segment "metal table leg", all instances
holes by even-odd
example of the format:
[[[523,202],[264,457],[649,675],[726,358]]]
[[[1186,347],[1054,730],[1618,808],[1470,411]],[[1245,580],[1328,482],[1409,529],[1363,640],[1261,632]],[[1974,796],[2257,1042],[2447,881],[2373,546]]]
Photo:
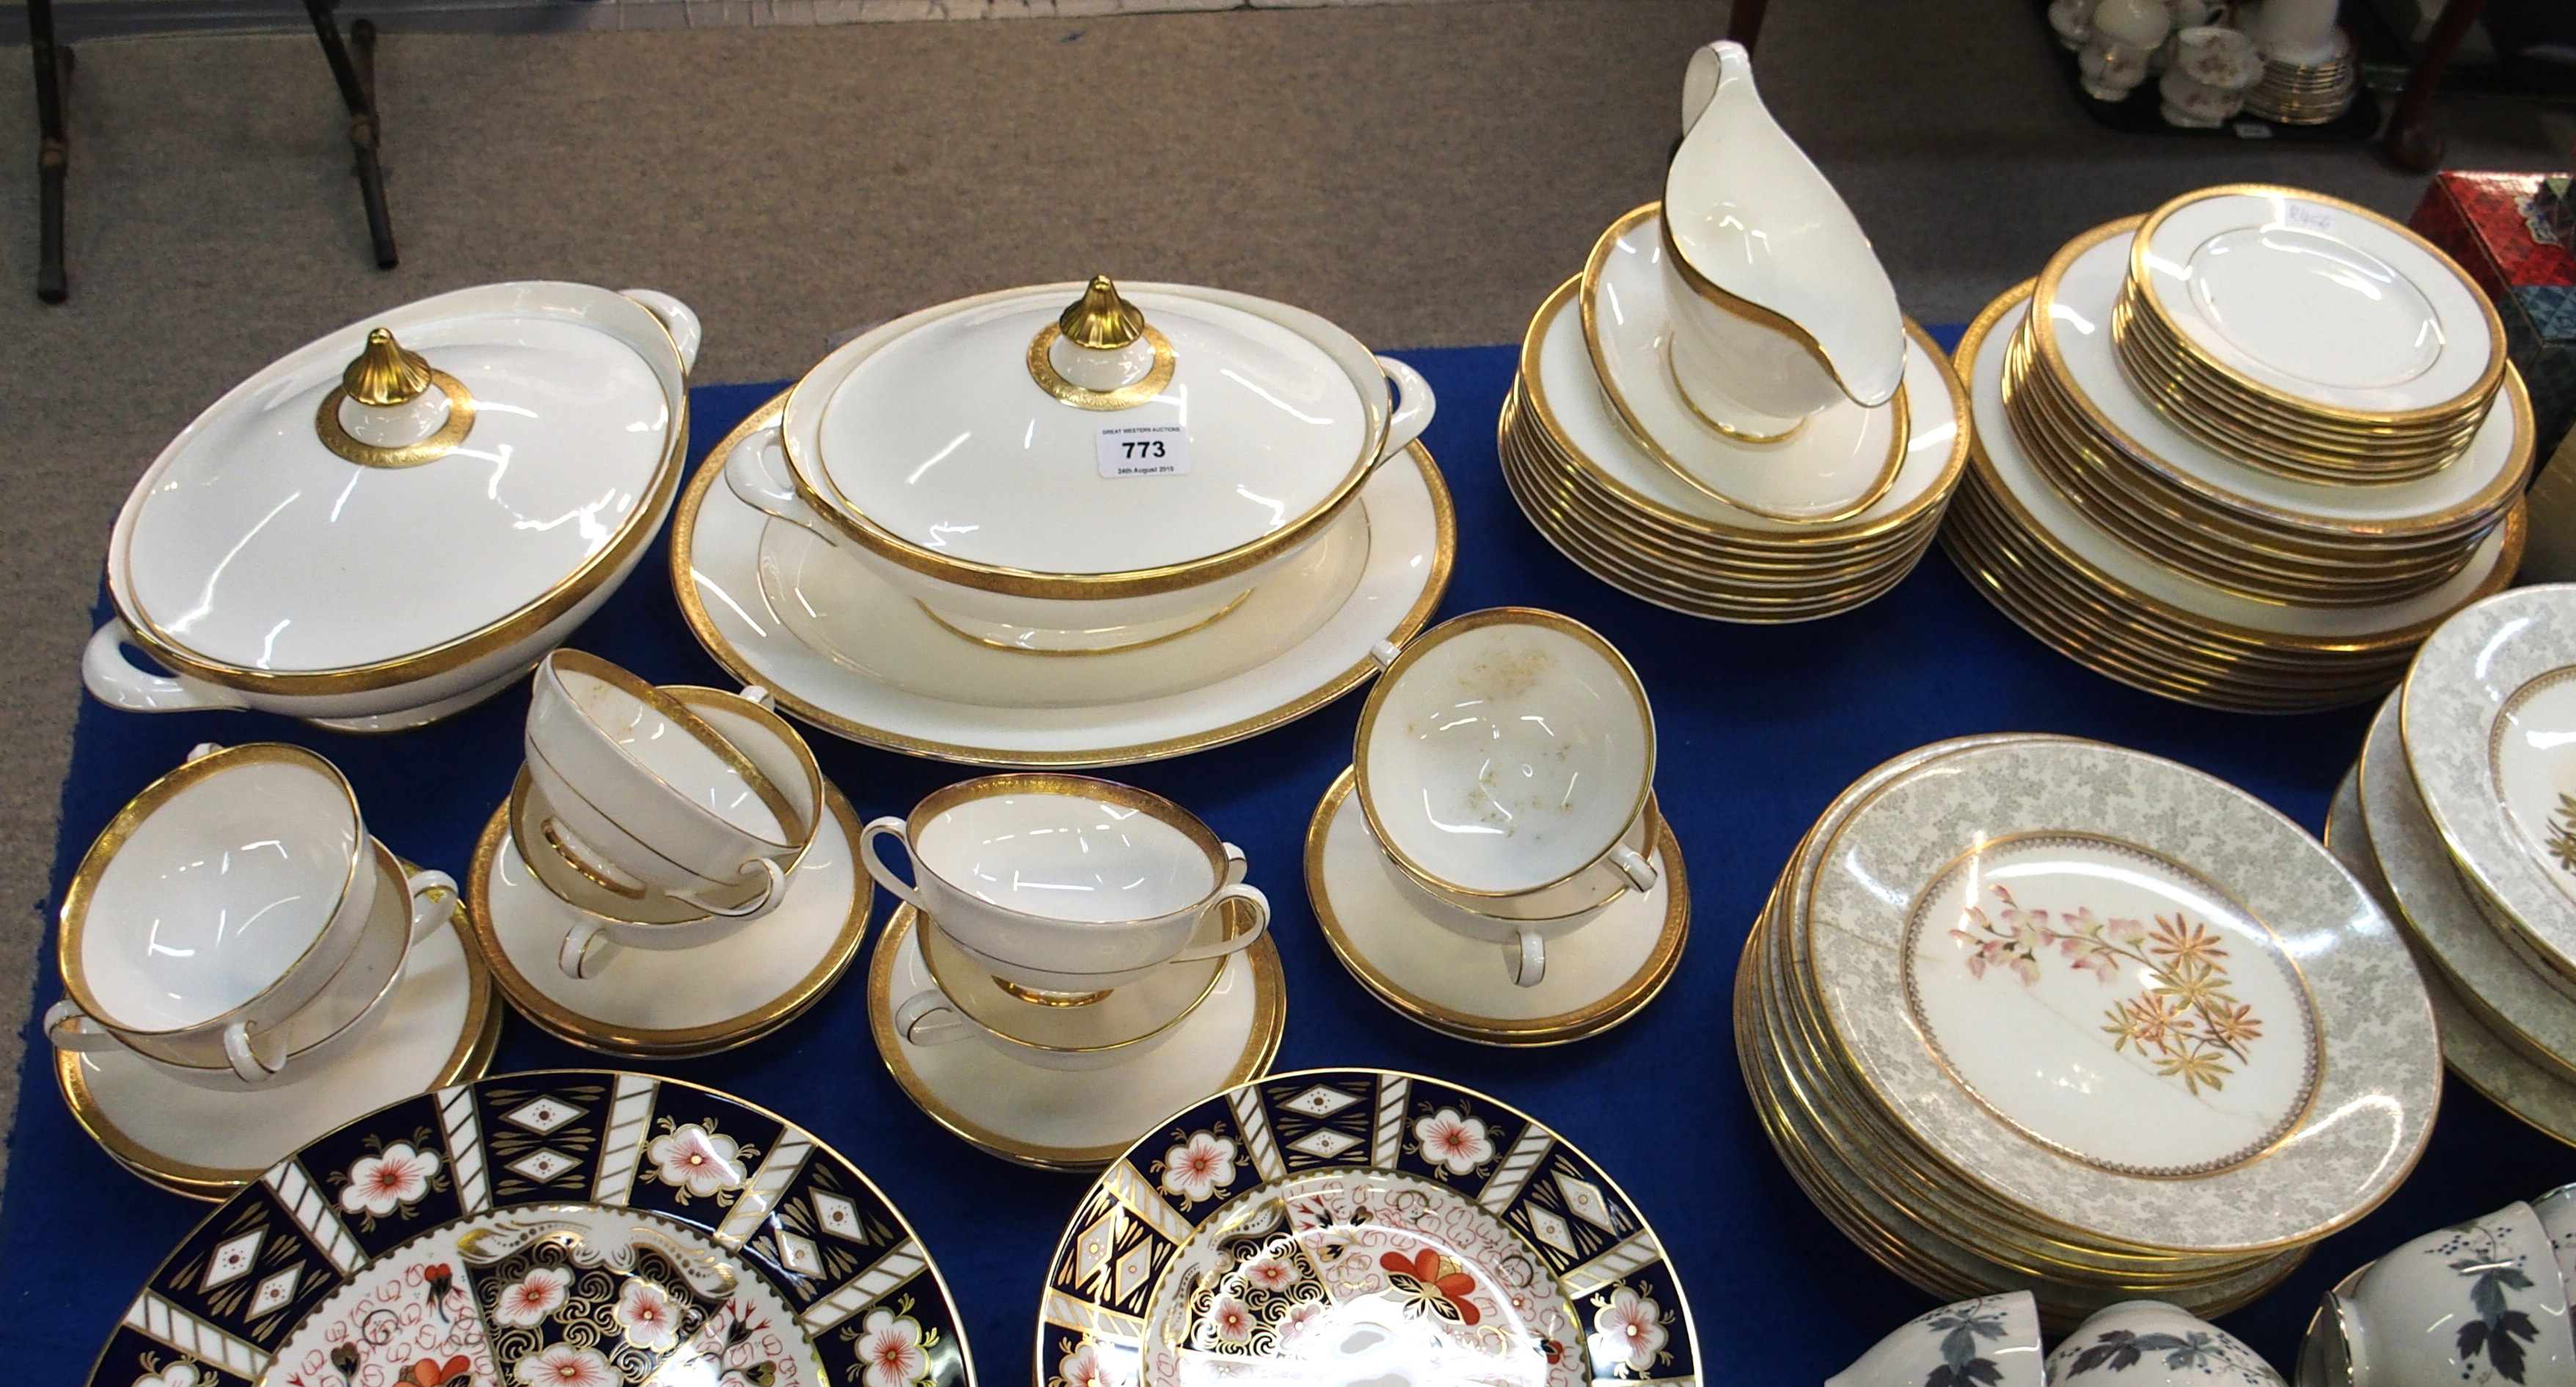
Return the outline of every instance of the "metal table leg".
[[[337,0],[304,0],[307,9],[349,113],[349,132],[376,262],[380,269],[393,269],[399,262],[379,160],[380,121],[374,100],[373,57],[376,32],[370,19],[356,20],[345,43],[335,17]]]
[[[73,62],[72,49],[57,43],[54,32],[51,0],[28,0],[27,24],[34,66],[40,130],[40,258],[37,293],[42,302],[58,304],[67,300],[68,288],[64,241],[64,205],[68,155],[65,119],[65,93]]]

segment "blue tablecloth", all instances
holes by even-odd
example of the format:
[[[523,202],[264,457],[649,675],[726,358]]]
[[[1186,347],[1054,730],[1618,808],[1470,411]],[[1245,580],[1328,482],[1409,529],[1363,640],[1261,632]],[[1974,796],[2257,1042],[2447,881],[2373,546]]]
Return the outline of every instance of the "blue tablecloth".
[[[1769,630],[1700,623],[1625,597],[1570,566],[1521,520],[1498,475],[1493,426],[1515,364],[1511,348],[1408,352],[1441,395],[1428,441],[1456,493],[1460,553],[1443,615],[1509,602],[1557,608],[1595,626],[1632,658],[1653,697],[1661,736],[1660,799],[1686,854],[1697,911],[1686,959],[1664,995],[1622,1029],[1569,1047],[1519,1054],[1442,1038],[1383,1009],[1335,962],[1306,909],[1299,852],[1312,805],[1347,760],[1359,693],[1286,728],[1229,748],[1115,773],[1185,803],[1250,852],[1252,877],[1281,907],[1274,931],[1290,976],[1289,1022],[1278,1068],[1377,1064],[1446,1077],[1517,1104],[1573,1139],[1620,1180],[1672,1251],[1696,1316],[1707,1377],[1737,1382],[1816,1383],[1930,1299],[1877,1267],[1814,1210],[1773,1155],[1744,1093],[1729,1032],[1731,981],[1743,936],[1781,864],[1813,817],[1846,783],[1888,756],[1942,737],[2001,729],[2077,734],[2140,747],[2226,776],[2314,828],[2363,735],[2364,710],[2274,720],[2193,710],[2137,693],[2077,668],[2023,634],[1971,591],[1939,554],[1874,606],[1824,623]],[[1027,1383],[1042,1268],[1085,1180],[1016,1168],[968,1149],[913,1108],[883,1070],[865,1025],[861,962],[836,992],[782,1032],[734,1053],[654,1068],[729,1090],[788,1115],[865,1168],[909,1216],[963,1306],[975,1360],[988,1387]],[[0,1217],[0,1358],[22,1382],[74,1383],[150,1270],[206,1210],[126,1176],[75,1127],[57,1097],[47,1051],[32,1025]],[[332,756],[356,784],[375,832],[401,854],[461,874],[484,818],[509,787],[526,696],[515,691],[431,729],[371,740],[248,713],[134,716],[83,703],[64,800],[53,890],[115,808],[200,740],[290,739]],[[2229,1324],[2285,1369],[2321,1289],[2394,1242],[2576,1178],[2576,1157],[2454,1083],[2423,1165],[2379,1212],[2323,1245],[2305,1270]],[[658,681],[725,682],[677,618],[661,548],[574,641]],[[855,747],[816,733],[822,764],[864,815],[898,812],[966,770]],[[693,444],[703,451],[778,386],[707,387],[694,392]],[[494,1070],[596,1063],[513,1018]],[[36,1010],[58,993],[49,966]]]

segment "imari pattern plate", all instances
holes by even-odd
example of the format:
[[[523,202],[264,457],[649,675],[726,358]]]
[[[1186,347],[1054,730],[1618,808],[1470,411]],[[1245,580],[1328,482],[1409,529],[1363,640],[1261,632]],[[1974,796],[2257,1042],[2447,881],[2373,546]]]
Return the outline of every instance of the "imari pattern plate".
[[[560,1071],[503,1075],[418,1096],[345,1126],[280,1162],[211,1215],[154,1273],[111,1336],[88,1380],[96,1387],[634,1387],[972,1387],[973,1371],[950,1294],[906,1221],[858,1169],[784,1119],[708,1088],[630,1072]]]
[[[1083,1197],[1051,1262],[1037,1326],[1036,1387],[1198,1387],[1407,1381],[1499,1387],[1574,1387],[1587,1383],[1696,1383],[1697,1342],[1681,1289],[1657,1236],[1616,1185],[1560,1135],[1490,1096],[1411,1075],[1357,1068],[1288,1074],[1234,1088],[1183,1113],[1127,1150]]]

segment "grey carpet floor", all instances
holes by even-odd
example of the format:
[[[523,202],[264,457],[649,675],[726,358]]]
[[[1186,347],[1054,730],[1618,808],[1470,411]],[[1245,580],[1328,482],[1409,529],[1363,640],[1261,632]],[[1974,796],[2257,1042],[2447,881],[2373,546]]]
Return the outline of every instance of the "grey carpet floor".
[[[85,45],[73,87],[72,303],[49,309],[34,301],[35,158],[25,49],[0,58],[0,554],[13,607],[0,638],[0,1014],[20,1015],[38,959],[41,900],[104,535],[131,480],[173,432],[235,380],[310,337],[387,305],[478,281],[541,276],[666,289],[692,302],[708,324],[701,381],[760,380],[800,372],[837,332],[970,291],[1094,273],[1219,284],[1306,304],[1385,347],[1507,342],[1615,215],[1656,195],[1687,51],[1723,30],[1724,0],[1499,0],[1495,3],[1014,21],[521,37],[398,35],[380,53],[389,179],[405,260],[396,273],[371,269],[339,114],[316,48],[304,37],[144,39]],[[2403,216],[2422,186],[2355,149],[2114,137],[2073,107],[2024,0],[1780,0],[1758,63],[1766,96],[1862,216],[1916,318],[1956,322],[2037,267],[2071,233],[2205,183],[2268,179],[2312,186]],[[2562,165],[2576,127],[2533,107],[2447,103],[2456,167]],[[17,1034],[0,1030],[0,1121],[15,1098]]]

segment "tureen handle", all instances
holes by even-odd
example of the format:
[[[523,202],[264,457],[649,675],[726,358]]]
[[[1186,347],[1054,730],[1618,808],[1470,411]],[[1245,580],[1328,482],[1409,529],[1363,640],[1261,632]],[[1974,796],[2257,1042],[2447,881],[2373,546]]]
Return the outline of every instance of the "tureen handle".
[[[83,682],[90,693],[106,705],[133,712],[166,712],[248,708],[248,700],[234,690],[199,680],[153,673],[135,664],[125,652],[133,634],[121,618],[112,618],[95,632],[84,653]]]
[[[1386,439],[1377,459],[1379,465],[1404,452],[1429,425],[1436,411],[1436,394],[1420,373],[1402,361],[1382,355],[1375,358],[1396,390],[1396,405],[1389,419]]]
[[[723,459],[723,478],[728,488],[744,503],[777,519],[794,525],[837,547],[841,542],[829,524],[798,494],[788,473],[790,468],[779,430],[774,425],[746,435]]]
[[[685,303],[673,296],[656,290],[638,288],[621,291],[622,295],[641,305],[658,320],[671,338],[677,349],[684,377],[692,371],[703,341],[703,329],[698,315]]]

